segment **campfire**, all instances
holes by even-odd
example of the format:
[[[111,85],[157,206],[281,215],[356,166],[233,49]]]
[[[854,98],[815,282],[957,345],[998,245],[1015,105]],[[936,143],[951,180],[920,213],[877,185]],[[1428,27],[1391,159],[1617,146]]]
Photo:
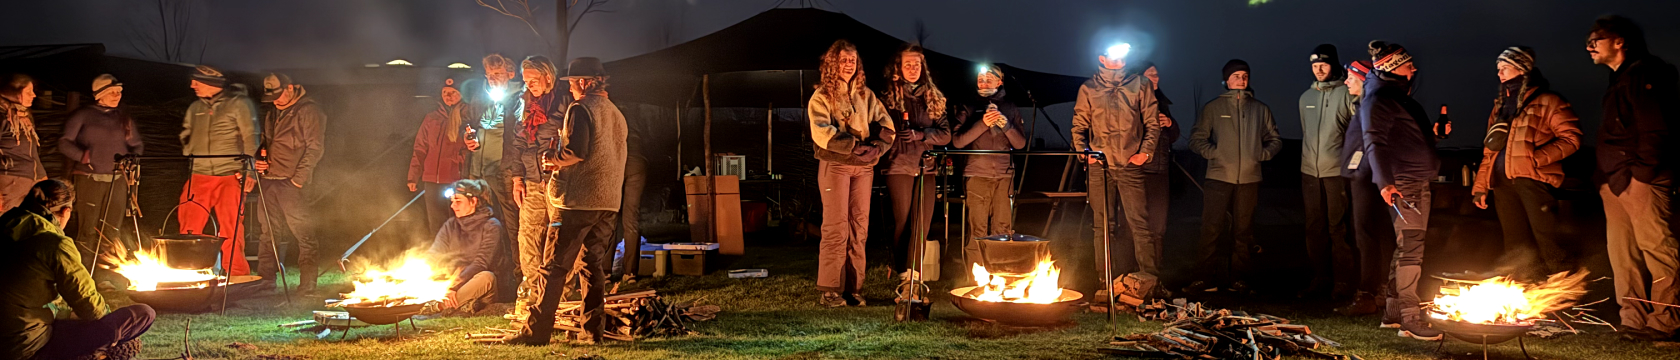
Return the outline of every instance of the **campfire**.
[[[951,291],[953,302],[958,308],[978,318],[1011,325],[1038,326],[1059,324],[1068,321],[1068,316],[1079,308],[1075,304],[1084,297],[1082,293],[1061,288],[1059,284],[1060,271],[1049,257],[1044,257],[1035,263],[1030,271],[1015,273],[1000,271],[994,272],[979,264],[974,264],[971,270],[977,286],[956,288]]]
[[[115,265],[112,270],[122,275],[130,281],[128,291],[154,291],[159,290],[159,284],[164,284],[164,289],[199,288],[209,287],[213,280],[219,278],[208,269],[199,269],[195,270],[177,269],[166,266],[155,253],[147,252],[135,252],[132,259],[118,259],[108,258]]]
[[[1503,325],[1533,325],[1535,320],[1545,318],[1547,313],[1571,307],[1586,292],[1582,284],[1588,273],[1581,272],[1574,274],[1561,273],[1550,276],[1548,280],[1539,284],[1524,284],[1506,277],[1496,277],[1479,281],[1461,282],[1445,285],[1430,307],[1430,316],[1436,319],[1478,324]]]
[[[430,302],[443,300],[446,296],[450,282],[449,274],[437,273],[425,257],[410,253],[396,263],[396,267],[368,269],[352,281],[355,287],[352,292],[343,294],[342,300],[336,303],[337,306],[372,307],[390,307],[406,305],[422,305]]]

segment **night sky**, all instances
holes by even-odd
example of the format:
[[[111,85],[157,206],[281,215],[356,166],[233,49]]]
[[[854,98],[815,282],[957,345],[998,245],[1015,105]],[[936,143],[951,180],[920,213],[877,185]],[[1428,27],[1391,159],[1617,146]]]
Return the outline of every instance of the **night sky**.
[[[916,21],[925,23],[928,48],[968,59],[1002,62],[1028,69],[1079,76],[1095,72],[1095,54],[1112,42],[1129,41],[1161,66],[1163,85],[1176,103],[1174,112],[1188,121],[1196,106],[1220,92],[1219,67],[1230,58],[1241,58],[1253,65],[1252,83],[1260,99],[1272,106],[1284,138],[1300,138],[1295,102],[1312,80],[1306,55],[1320,42],[1338,45],[1342,62],[1365,57],[1364,45],[1375,38],[1407,45],[1420,66],[1418,99],[1432,111],[1441,103],[1451,104],[1460,131],[1442,147],[1477,147],[1497,82],[1494,73],[1495,56],[1506,46],[1524,45],[1536,48],[1540,66],[1560,93],[1573,102],[1589,137],[1596,132],[1600,99],[1608,70],[1591,64],[1582,46],[1592,19],[1610,13],[1628,15],[1645,27],[1653,52],[1671,61],[1680,60],[1680,25],[1658,15],[1680,14],[1680,1],[1476,0],[1358,1],[1277,0],[1253,8],[1244,0],[1159,1],[829,0],[813,2],[820,8],[842,12],[899,38],[914,39]],[[478,6],[471,0],[327,0],[237,1],[165,0],[192,4],[186,62],[211,64],[237,70],[350,67],[402,58],[427,67],[462,61],[474,65],[483,53],[495,50],[513,56],[544,52],[549,48],[521,23]],[[778,5],[778,0],[611,0],[604,8],[613,12],[589,14],[572,37],[571,55],[620,59],[700,37]],[[7,4],[9,29],[0,33],[0,46],[98,42],[119,56],[154,58],[135,40],[138,33],[158,31],[156,0],[56,0]],[[554,2],[539,0],[536,27],[552,38]],[[1071,105],[1049,106],[1051,115],[1065,126]],[[800,6],[812,2],[787,0],[782,7]]]

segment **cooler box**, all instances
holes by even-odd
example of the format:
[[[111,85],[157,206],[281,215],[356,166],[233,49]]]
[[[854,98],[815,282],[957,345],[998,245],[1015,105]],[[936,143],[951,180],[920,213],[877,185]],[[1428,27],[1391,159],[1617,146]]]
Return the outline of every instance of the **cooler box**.
[[[707,268],[707,264],[706,259],[708,251],[698,250],[672,250],[670,256],[671,265],[673,274],[677,275],[694,276],[701,276],[705,275]]]

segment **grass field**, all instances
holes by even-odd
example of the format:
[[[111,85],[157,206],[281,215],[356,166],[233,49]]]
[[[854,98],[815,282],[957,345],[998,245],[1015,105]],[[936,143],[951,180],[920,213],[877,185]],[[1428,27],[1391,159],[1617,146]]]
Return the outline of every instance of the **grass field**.
[[[224,316],[215,314],[162,314],[145,338],[144,358],[161,359],[180,355],[183,330],[191,319],[191,354],[198,359],[343,359],[366,360],[421,359],[562,359],[599,357],[610,359],[1079,359],[1105,357],[1096,350],[1108,333],[1103,313],[1077,314],[1077,325],[1059,329],[1026,330],[1002,327],[969,318],[947,303],[936,304],[932,322],[898,323],[892,320],[890,284],[882,268],[871,270],[867,296],[872,306],[861,308],[825,309],[814,305],[814,248],[766,248],[736,262],[735,268],[768,268],[772,276],[765,279],[730,279],[719,273],[703,277],[673,277],[642,281],[625,288],[656,288],[670,300],[698,300],[725,308],[716,320],[692,325],[699,335],[590,346],[575,346],[559,343],[543,347],[495,346],[469,343],[463,336],[491,326],[506,327],[499,317],[445,318],[418,321],[419,335],[405,327],[400,340],[390,326],[357,329],[341,342],[336,334],[319,341],[313,334],[277,328],[278,324],[308,319],[310,310],[320,310],[319,300],[299,301],[287,306],[279,296],[242,300]],[[1332,351],[1372,359],[1482,359],[1479,346],[1450,340],[1442,352],[1436,352],[1437,343],[1397,338],[1392,330],[1376,329],[1376,317],[1350,318],[1333,315],[1324,305],[1269,301],[1238,307],[1232,299],[1215,299],[1229,307],[1289,317],[1345,345]],[[1587,334],[1548,339],[1527,338],[1528,352],[1539,359],[1680,359],[1680,346],[1620,341],[1602,326]],[[1154,331],[1161,325],[1123,317],[1118,323],[1120,333]],[[1490,359],[1522,359],[1515,342],[1490,347]],[[324,280],[327,285],[343,287],[343,277],[331,272]],[[250,345],[243,348],[229,347],[236,342]],[[113,302],[121,305],[127,301],[119,296]]]

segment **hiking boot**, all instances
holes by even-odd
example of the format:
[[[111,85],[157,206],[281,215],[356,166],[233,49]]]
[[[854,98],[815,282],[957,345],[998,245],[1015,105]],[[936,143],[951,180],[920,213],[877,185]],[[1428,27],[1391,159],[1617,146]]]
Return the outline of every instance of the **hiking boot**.
[[[1193,282],[1180,290],[1185,295],[1190,295],[1196,293],[1214,292],[1218,290],[1219,286],[1210,282],[1197,280]]]
[[[1245,282],[1240,280],[1232,283],[1228,288],[1229,291],[1240,295],[1247,295],[1255,293],[1252,288]]]
[[[848,305],[847,301],[837,292],[822,292],[817,303],[818,305],[829,308],[835,308],[844,307]]]
[[[852,293],[851,296],[855,303],[856,304],[852,306],[863,307],[868,306],[864,296],[860,293]]]
[[[1413,319],[1415,320],[1405,321],[1399,324],[1398,336],[1403,337],[1407,337],[1418,340],[1427,341],[1438,341],[1443,339],[1444,333],[1438,330],[1433,329],[1425,322],[1420,319]]]
[[[1355,295],[1353,302],[1343,307],[1335,309],[1336,312],[1345,316],[1363,316],[1378,313],[1382,308],[1382,300],[1373,294],[1364,292],[1360,292]]]

